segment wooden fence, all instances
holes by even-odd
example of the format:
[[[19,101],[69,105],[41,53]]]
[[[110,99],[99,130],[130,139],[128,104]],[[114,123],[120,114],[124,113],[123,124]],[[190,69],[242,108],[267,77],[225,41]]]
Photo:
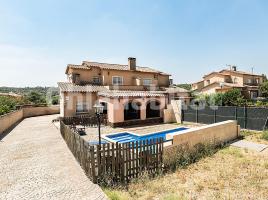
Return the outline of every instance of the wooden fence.
[[[61,133],[69,148],[89,178],[95,183],[106,182],[119,183],[128,183],[133,178],[137,178],[145,172],[153,176],[162,170],[163,154],[163,140],[162,138],[155,140],[138,141],[134,142],[121,144],[122,143],[110,143],[90,146],[81,136],[61,121]]]

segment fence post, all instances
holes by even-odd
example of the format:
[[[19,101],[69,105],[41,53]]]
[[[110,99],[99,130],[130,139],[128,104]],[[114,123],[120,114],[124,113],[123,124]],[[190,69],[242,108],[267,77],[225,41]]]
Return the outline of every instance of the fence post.
[[[184,110],[182,105],[181,110],[181,124],[183,124],[184,118]]]
[[[94,146],[90,146],[90,157],[91,167],[91,171],[93,182],[94,183],[96,184],[97,182],[96,173],[95,169],[96,171],[95,164],[95,151]],[[97,155],[98,157],[98,154]]]
[[[247,107],[248,106],[244,105],[244,127],[246,130],[247,126]]]
[[[238,112],[237,114],[238,110],[237,112],[237,105],[235,108],[235,119],[237,122],[238,118]]]
[[[214,110],[214,123],[218,122],[217,121],[217,113],[215,108]]]
[[[196,123],[198,123],[198,107],[196,105]]]

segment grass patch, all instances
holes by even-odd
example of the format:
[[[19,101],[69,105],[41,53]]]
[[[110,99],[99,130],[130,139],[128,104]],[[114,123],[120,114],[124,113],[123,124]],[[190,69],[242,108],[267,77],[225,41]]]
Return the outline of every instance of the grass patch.
[[[122,190],[112,190],[107,188],[105,189],[104,190],[104,191],[107,196],[110,200],[128,200],[128,196],[124,194],[124,191]]]
[[[263,132],[261,138],[265,140],[268,140],[268,130],[267,130]]]
[[[250,130],[241,130],[240,135],[244,137],[245,137],[253,135],[258,134],[258,132]]]
[[[184,168],[189,165],[196,162],[205,157],[213,155],[219,149],[215,148],[215,145],[209,144],[198,144],[193,147],[194,148],[189,148],[189,146],[175,146],[165,150],[163,162],[165,167],[165,171],[169,171],[169,170],[173,171],[177,169],[178,168]]]
[[[168,194],[167,196],[163,197],[163,200],[187,200],[185,198],[180,196],[176,194]]]
[[[113,200],[137,200],[173,200],[196,199],[218,199],[222,200],[227,199],[248,199],[249,197],[252,199],[268,199],[267,187],[268,167],[268,152],[259,153],[252,151],[247,151],[233,147],[226,147],[219,150],[213,155],[205,153],[198,161],[189,165],[182,166],[180,165],[176,169],[156,178],[152,179],[142,177],[135,181],[129,184],[127,188],[122,188],[106,189],[104,190],[108,197]],[[189,160],[189,158],[185,157],[181,160]]]
[[[243,154],[241,150],[241,149],[233,147],[227,147],[229,148],[225,148],[220,151],[221,154],[225,155],[229,155],[233,156],[237,158],[243,158]]]

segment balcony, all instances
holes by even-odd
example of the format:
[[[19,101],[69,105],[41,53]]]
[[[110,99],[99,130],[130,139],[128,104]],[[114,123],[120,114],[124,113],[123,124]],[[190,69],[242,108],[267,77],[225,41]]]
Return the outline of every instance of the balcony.
[[[113,90],[129,90],[133,91],[131,90],[136,91],[155,91],[159,90],[159,87],[157,86],[149,86],[137,85],[139,86],[135,85],[109,85],[104,87],[108,88],[106,89]]]
[[[102,85],[102,81],[80,81],[79,85],[100,85],[98,86]]]

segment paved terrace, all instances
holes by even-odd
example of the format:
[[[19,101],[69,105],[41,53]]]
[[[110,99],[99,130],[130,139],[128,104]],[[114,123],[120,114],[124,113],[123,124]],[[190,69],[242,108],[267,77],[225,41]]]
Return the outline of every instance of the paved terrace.
[[[25,119],[5,137],[0,142],[0,200],[17,199],[24,200],[35,199],[84,199],[95,200],[106,199],[106,197],[98,185],[93,184],[86,176],[81,168],[66,145],[59,132],[51,122],[57,116],[51,115]]]
[[[186,127],[190,128],[195,127],[202,126],[203,124],[190,123],[186,122],[183,124],[177,124],[173,123],[167,124],[159,124],[140,126],[136,126],[120,128],[114,128],[107,126],[102,126],[101,129],[101,135],[105,135],[113,133],[126,132],[130,132],[135,133],[140,135],[144,135],[152,133],[159,132],[171,129],[173,129],[181,127]],[[82,136],[85,140],[90,141],[98,141],[98,130],[97,128],[93,128],[87,127],[86,130],[86,135],[84,136]]]

